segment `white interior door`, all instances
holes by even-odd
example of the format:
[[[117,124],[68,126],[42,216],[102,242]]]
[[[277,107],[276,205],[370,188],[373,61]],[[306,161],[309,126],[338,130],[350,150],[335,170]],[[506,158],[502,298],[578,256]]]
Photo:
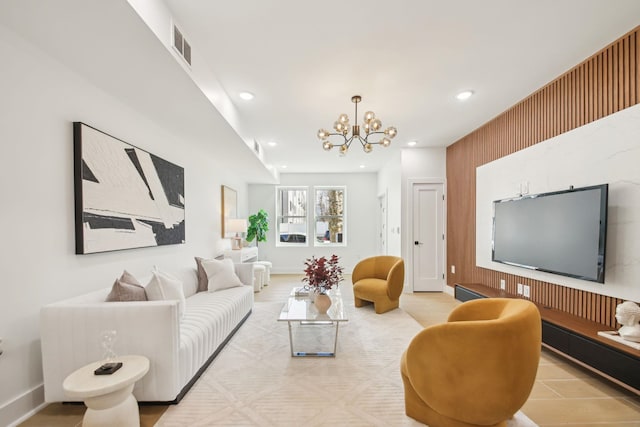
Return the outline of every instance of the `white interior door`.
[[[445,186],[441,183],[413,183],[413,216],[412,220],[413,234],[412,244],[413,250],[413,291],[442,291],[444,283],[444,205],[443,197]]]
[[[382,255],[387,255],[387,197],[386,192],[379,196],[378,197],[378,253]]]

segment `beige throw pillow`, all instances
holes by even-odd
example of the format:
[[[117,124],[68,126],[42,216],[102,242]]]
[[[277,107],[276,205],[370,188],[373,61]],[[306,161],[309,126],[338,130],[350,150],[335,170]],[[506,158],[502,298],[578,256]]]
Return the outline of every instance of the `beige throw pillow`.
[[[147,299],[145,289],[135,278],[135,277],[125,270],[120,278],[115,281],[110,292],[106,298],[106,302],[138,301],[146,301]]]
[[[214,292],[220,290],[234,287],[243,286],[243,284],[235,273],[234,265],[231,259],[226,258],[222,260],[211,259],[213,260],[203,260],[201,264],[208,278],[208,292]]]
[[[183,288],[181,281],[166,273],[157,270],[152,272],[153,275],[149,283],[145,289],[148,300],[152,301],[165,300],[178,300],[178,310],[180,318],[183,318],[186,301]]]

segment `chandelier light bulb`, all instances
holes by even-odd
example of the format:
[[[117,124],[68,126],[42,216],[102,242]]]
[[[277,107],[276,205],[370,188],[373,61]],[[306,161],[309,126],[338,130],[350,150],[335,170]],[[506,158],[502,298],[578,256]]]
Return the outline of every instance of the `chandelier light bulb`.
[[[335,121],[333,127],[337,132],[341,132],[343,128],[341,122],[340,124],[337,120],[336,123]]]
[[[348,150],[348,146],[345,144],[344,144],[340,146],[340,154],[344,155],[346,154]]]
[[[344,114],[340,114],[338,121],[343,124],[347,124],[349,121],[348,115],[343,113]]]
[[[390,127],[385,130],[385,135],[386,135],[390,138],[394,138],[397,134],[397,129],[394,127]]]
[[[325,140],[322,144],[323,145],[323,149],[327,151],[331,150],[333,148],[333,144],[330,142]]]
[[[374,112],[370,111],[367,111],[364,115],[364,119],[365,123],[368,123],[375,119],[375,115]]]
[[[366,143],[363,147],[365,153],[370,153],[372,151],[373,147],[370,143]]]
[[[390,145],[391,141],[389,138],[386,137],[382,139],[380,143],[383,147],[388,147]]]
[[[328,131],[324,129],[320,129],[317,134],[318,138],[323,140],[329,136],[329,132]]]
[[[380,119],[373,119],[370,124],[371,128],[375,131],[378,131],[382,126]]]

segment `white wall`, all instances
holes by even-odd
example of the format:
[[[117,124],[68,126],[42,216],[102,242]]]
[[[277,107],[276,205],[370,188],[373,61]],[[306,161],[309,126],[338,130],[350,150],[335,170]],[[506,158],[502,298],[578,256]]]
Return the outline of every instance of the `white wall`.
[[[4,353],[0,357],[0,425],[6,425],[42,403],[42,376],[39,337],[39,310],[45,304],[111,285],[125,268],[138,277],[146,275],[154,264],[169,271],[192,269],[194,255],[210,256],[219,252],[229,241],[220,239],[220,184],[238,189],[240,214],[247,213],[247,184],[210,152],[210,141],[192,140],[166,131],[161,124],[130,108],[126,100],[114,98],[4,27],[0,26],[0,57],[4,58],[2,65],[0,131],[2,154],[0,158],[0,182],[3,198],[0,218],[3,225],[3,248],[0,263],[2,295],[0,299],[0,330]],[[185,168],[186,216],[186,244],[88,255],[74,255],[74,207],[72,121],[82,121]]]
[[[401,225],[402,219],[401,200],[401,181],[402,177],[401,164],[401,153],[398,151],[391,153],[389,160],[385,165],[378,173],[378,183],[377,192],[378,196],[387,193],[387,255],[401,256],[402,252]]]
[[[401,202],[402,222],[401,226],[402,246],[402,256],[405,261],[405,285],[404,292],[413,292],[412,274],[413,270],[413,245],[412,226],[409,219],[412,209],[411,182],[440,182],[445,183],[445,195],[446,193],[446,148],[442,147],[436,148],[403,149],[401,153],[401,167],[402,171],[401,184]],[[444,266],[447,260],[443,260]],[[446,210],[444,216],[446,219]]]
[[[274,273],[302,273],[305,259],[313,255],[317,257],[335,254],[341,258],[341,264],[349,274],[356,263],[363,258],[375,255],[376,246],[377,194],[376,186],[377,178],[374,173],[356,173],[352,174],[280,174],[282,186],[320,186],[327,185],[346,186],[347,206],[347,246],[316,247],[312,245],[304,247],[276,247],[276,185],[249,185],[249,210],[251,214],[263,208],[269,215],[269,233],[266,242],[259,244],[260,259],[272,261]],[[314,200],[310,194],[310,201]]]
[[[618,298],[640,301],[640,184],[640,105],[637,105],[477,168],[476,176],[476,262],[478,266]],[[492,215],[493,201],[518,196],[521,183],[528,183],[530,194],[568,189],[572,185],[578,187],[609,183],[608,228],[605,271],[605,284],[600,284],[491,262]]]

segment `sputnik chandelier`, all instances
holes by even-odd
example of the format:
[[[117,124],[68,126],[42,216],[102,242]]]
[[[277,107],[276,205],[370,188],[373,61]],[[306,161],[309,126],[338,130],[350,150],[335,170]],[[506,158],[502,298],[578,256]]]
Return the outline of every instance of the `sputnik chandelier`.
[[[318,138],[322,140],[322,145],[324,149],[328,151],[335,147],[339,147],[340,154],[346,154],[351,144],[354,140],[358,140],[361,144],[364,151],[368,153],[372,151],[374,145],[381,145],[386,148],[391,144],[391,139],[397,135],[397,129],[394,127],[390,127],[381,132],[382,125],[381,120],[375,117],[373,112],[369,111],[364,114],[364,137],[360,135],[360,127],[357,122],[357,112],[358,104],[361,100],[361,96],[355,94],[351,99],[355,106],[355,124],[351,126],[351,134],[349,137],[349,117],[344,113],[339,116],[333,127],[336,132],[331,132],[325,129],[320,129],[317,134]],[[327,139],[333,136],[338,136],[343,138],[342,144],[334,144]],[[385,135],[380,140],[373,142],[368,139],[373,135]]]

